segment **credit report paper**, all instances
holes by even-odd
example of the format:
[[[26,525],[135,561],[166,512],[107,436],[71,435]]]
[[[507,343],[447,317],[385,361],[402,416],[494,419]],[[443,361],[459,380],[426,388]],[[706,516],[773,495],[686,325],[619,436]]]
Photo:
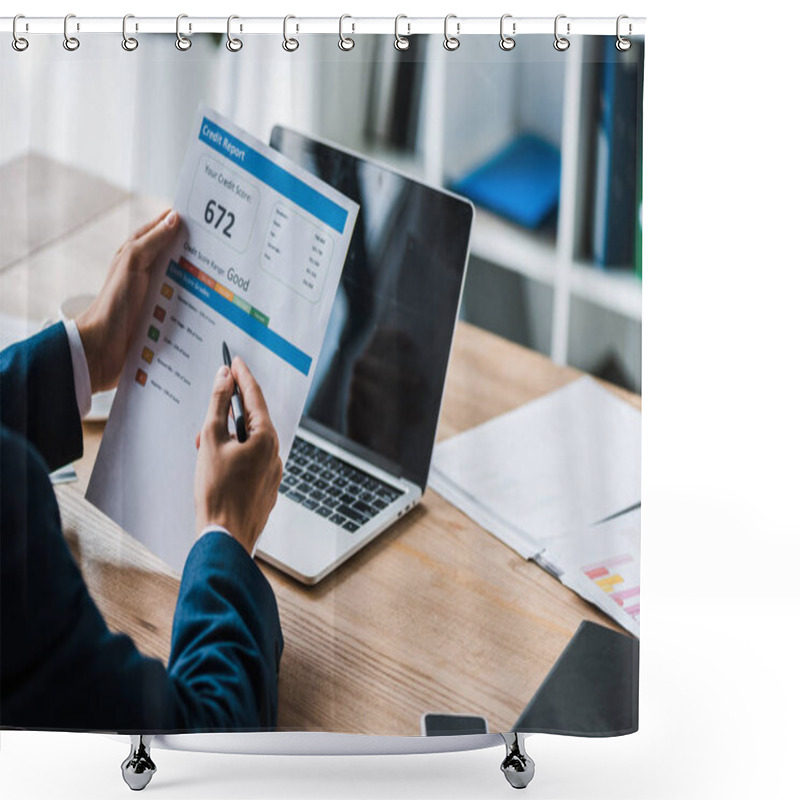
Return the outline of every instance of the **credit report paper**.
[[[216,113],[200,107],[182,169],[174,205],[183,223],[175,244],[154,266],[147,297],[127,358],[87,492],[90,501],[179,572],[195,539],[193,492],[197,453],[194,442],[206,415],[214,377],[222,362],[222,342],[246,362],[261,386],[280,444],[280,458],[286,462],[310,387],[358,211],[358,205]]]

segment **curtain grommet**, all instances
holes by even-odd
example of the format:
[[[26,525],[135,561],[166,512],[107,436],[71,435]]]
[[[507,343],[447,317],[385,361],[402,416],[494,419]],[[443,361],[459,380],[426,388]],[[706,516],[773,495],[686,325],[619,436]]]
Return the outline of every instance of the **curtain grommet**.
[[[130,14],[126,14],[123,18],[122,27],[122,40],[121,44],[122,48],[128,52],[132,52],[137,49],[139,44],[138,39],[128,36],[127,31],[127,24],[129,19],[135,19],[134,15]]]
[[[14,16],[12,26],[12,46],[15,51],[20,52],[24,52],[29,46],[29,41],[25,38],[18,35],[17,28],[17,24],[20,19],[25,19],[25,15],[19,14]]]
[[[289,21],[297,18],[292,15],[288,15],[284,18],[283,29],[283,39],[282,46],[285,51],[290,52],[296,51],[299,47],[299,43],[298,39],[288,36],[288,25]],[[300,27],[296,26],[296,32]]]
[[[410,35],[410,24],[407,22],[407,32],[406,36],[401,36],[399,32],[399,23],[401,19],[408,19],[406,15],[401,14],[396,16],[395,21],[395,37],[394,46],[396,50],[403,52],[408,50],[411,46]]]
[[[339,39],[338,46],[342,51],[347,52],[351,51],[355,46],[354,38],[345,36],[343,30],[343,24],[346,19],[352,19],[351,15],[345,14],[340,17],[339,24]],[[355,24],[351,22],[351,33],[355,32]]]
[[[560,14],[555,17],[554,26],[554,37],[555,35],[554,47],[558,52],[563,52],[570,48],[570,42],[568,38],[560,36],[558,30],[558,24],[560,19],[566,19],[566,15]],[[570,23],[567,21],[567,35],[570,35]]]
[[[241,39],[232,36],[231,29],[231,25],[232,21],[240,18],[236,15],[232,15],[228,17],[227,26],[227,36],[226,47],[229,52],[238,52],[243,48],[243,43]],[[241,32],[241,25],[240,30]]]
[[[458,37],[460,33],[460,22],[455,14],[447,14],[444,20],[444,39],[443,44],[444,48],[450,52],[457,50],[460,46],[460,41]],[[450,19],[456,19],[456,36],[451,36],[448,31],[448,27]]]
[[[175,47],[180,51],[184,52],[190,49],[192,45],[192,41],[181,33],[180,26],[181,20],[188,18],[188,14],[179,14],[176,19],[176,36]],[[191,23],[189,23],[189,32],[191,32]]]
[[[630,39],[623,37],[621,33],[621,20],[630,18],[626,15],[621,15],[617,17],[616,28],[616,34],[617,40],[615,44],[616,49],[621,52],[627,52],[631,47],[631,43]],[[631,24],[629,22],[628,29],[628,35],[630,35],[632,28]]]
[[[68,26],[70,19],[75,19],[77,15],[70,13],[65,16],[64,21],[64,36],[63,45],[64,49],[70,52],[73,52],[78,49],[80,45],[80,41],[77,37],[69,35]],[[79,24],[76,23],[76,30],[79,30]]]

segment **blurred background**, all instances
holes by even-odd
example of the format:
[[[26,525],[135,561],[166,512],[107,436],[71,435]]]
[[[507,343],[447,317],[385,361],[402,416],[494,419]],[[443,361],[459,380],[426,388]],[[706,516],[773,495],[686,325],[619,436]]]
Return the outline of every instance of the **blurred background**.
[[[444,51],[440,37],[415,36],[407,53],[394,50],[392,37],[358,36],[352,52],[339,51],[336,36],[304,36],[296,53],[284,53],[276,37],[248,38],[241,53],[228,53],[221,36],[195,35],[190,51],[177,52],[173,36],[147,35],[136,52],[124,53],[116,36],[95,35],[82,44],[79,55],[65,52],[56,36],[37,41],[23,56],[3,47],[0,98],[0,166],[9,178],[0,182],[5,209],[25,179],[24,160],[33,153],[76,168],[75,181],[84,173],[125,192],[172,199],[197,103],[206,103],[267,142],[273,125],[280,123],[373,157],[427,182],[468,196],[477,206],[461,318],[624,387],[641,392],[642,267],[641,262],[641,145],[643,42],[636,42],[628,53],[617,53],[613,37],[575,37],[566,53],[553,50],[552,37],[521,37],[510,53],[499,50],[497,36],[469,36],[455,52]],[[13,262],[13,253],[0,258],[3,270]],[[37,219],[35,208],[24,219]]]

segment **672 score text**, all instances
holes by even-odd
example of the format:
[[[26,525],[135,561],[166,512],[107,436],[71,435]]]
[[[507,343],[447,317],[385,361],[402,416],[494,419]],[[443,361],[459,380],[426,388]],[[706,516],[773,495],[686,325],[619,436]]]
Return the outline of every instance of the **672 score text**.
[[[217,201],[213,199],[209,199],[205,207],[204,216],[205,223],[220,231],[226,237],[230,239],[232,235],[231,232],[235,223],[235,214]],[[220,228],[224,221],[226,225]]]
[[[207,154],[198,159],[187,205],[187,216],[197,224],[197,229],[216,238],[218,242],[240,254],[246,252],[251,237],[260,200],[259,187],[231,165],[225,165]]]

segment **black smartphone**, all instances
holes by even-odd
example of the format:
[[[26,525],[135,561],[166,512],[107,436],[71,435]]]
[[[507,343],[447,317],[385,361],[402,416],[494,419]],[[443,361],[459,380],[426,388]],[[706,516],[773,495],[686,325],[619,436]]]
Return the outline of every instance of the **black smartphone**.
[[[425,713],[422,717],[422,734],[426,736],[445,736],[454,735],[485,734],[489,733],[487,720],[483,716],[443,713]]]

